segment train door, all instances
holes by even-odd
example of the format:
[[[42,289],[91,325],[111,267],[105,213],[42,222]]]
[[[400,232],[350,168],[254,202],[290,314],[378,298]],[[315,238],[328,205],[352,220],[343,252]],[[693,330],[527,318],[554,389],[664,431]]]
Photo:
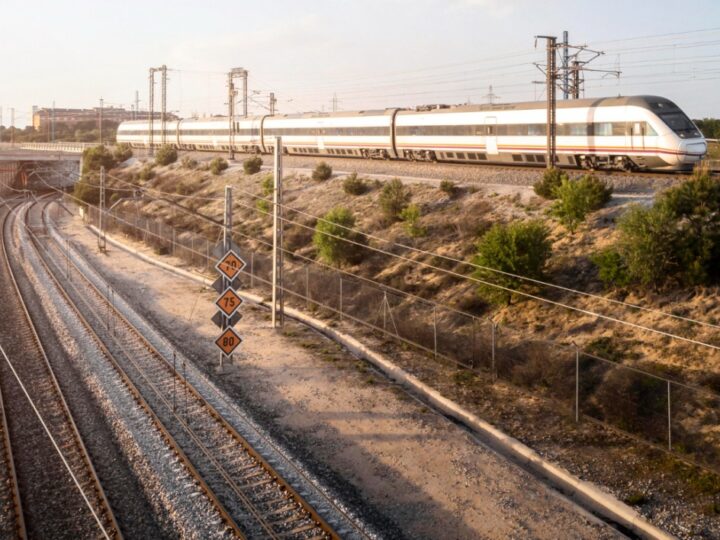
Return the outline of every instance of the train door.
[[[644,134],[643,130],[644,126],[642,122],[630,122],[630,128],[631,148],[634,150],[645,150]]]
[[[486,145],[486,151],[488,155],[498,155],[497,136],[497,117],[488,117],[485,119],[486,137],[485,135]]]

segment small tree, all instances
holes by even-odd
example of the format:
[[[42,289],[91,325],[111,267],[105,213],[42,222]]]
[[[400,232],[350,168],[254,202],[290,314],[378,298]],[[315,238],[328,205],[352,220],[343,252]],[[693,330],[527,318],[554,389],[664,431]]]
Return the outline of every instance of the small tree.
[[[316,181],[324,181],[329,179],[332,175],[332,167],[324,161],[320,161],[316,166],[312,174],[312,179]]]
[[[355,225],[355,218],[349,209],[342,207],[336,207],[328,212],[316,225],[313,237],[313,242],[320,258],[333,265],[354,264],[360,261],[361,255],[361,247],[356,243],[364,243],[362,235],[352,230]]]
[[[86,174],[77,182],[75,184],[73,188],[73,195],[88,205],[98,205],[100,198],[99,180],[95,174]]]
[[[229,167],[228,163],[225,159],[220,157],[215,157],[210,163],[210,170],[213,175],[219,175]]]
[[[113,158],[115,162],[120,163],[124,162],[131,158],[133,154],[132,150],[129,144],[125,143],[119,143],[114,147],[113,154]]]
[[[624,287],[630,284],[630,277],[622,255],[614,248],[607,248],[591,256],[591,260],[598,268],[598,274],[600,279],[607,288],[614,286]]]
[[[568,176],[563,172],[556,168],[546,169],[543,175],[542,179],[534,184],[533,188],[536,194],[546,199],[555,199],[556,197],[555,191],[561,184],[563,179],[568,179]]]
[[[116,164],[112,152],[103,145],[95,147],[87,148],[83,151],[82,170],[83,175],[92,172],[99,171],[101,167],[105,167],[106,170],[112,169]]]
[[[515,290],[536,290],[536,286],[522,279],[490,270],[493,269],[512,274],[539,280],[544,278],[544,270],[551,253],[551,243],[547,227],[541,221],[528,221],[526,222],[517,222],[506,225],[496,224],[483,235],[476,245],[477,253],[472,262],[480,267],[472,274],[477,279]],[[512,292],[489,285],[481,284],[478,288],[479,295],[490,302],[499,303],[509,303],[512,297]]]
[[[612,189],[603,182],[591,175],[586,175],[577,180],[570,180],[566,178],[562,178],[560,186],[554,189],[554,193],[557,199],[554,204],[551,211],[570,231],[574,232],[579,224],[585,220],[587,214],[602,207],[611,199]]]
[[[367,191],[368,187],[364,180],[358,177],[356,172],[354,172],[346,178],[343,182],[343,189],[346,194],[359,196],[363,194]]]
[[[411,198],[411,192],[403,184],[399,179],[396,178],[385,184],[379,198],[380,206],[386,218],[393,221],[399,219],[401,213],[407,206]]]
[[[156,152],[155,157],[155,163],[160,166],[164,166],[168,165],[177,161],[178,156],[177,151],[172,145],[166,144],[159,148]]]
[[[407,234],[413,238],[425,236],[427,233],[427,228],[418,224],[418,222],[421,216],[421,211],[418,205],[414,204],[408,204],[408,206],[400,212],[400,217],[404,223]]]
[[[263,162],[262,158],[259,156],[254,156],[249,158],[248,158],[243,161],[243,169],[246,175],[250,175],[258,173],[261,169]]]

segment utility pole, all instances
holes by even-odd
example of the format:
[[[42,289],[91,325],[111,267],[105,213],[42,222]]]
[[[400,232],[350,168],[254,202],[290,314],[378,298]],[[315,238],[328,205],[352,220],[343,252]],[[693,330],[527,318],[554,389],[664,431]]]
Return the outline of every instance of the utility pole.
[[[154,81],[155,68],[149,68],[149,103],[148,107],[149,135],[149,145],[148,154],[151,158],[154,154],[153,143],[154,145],[154,91],[155,79]]]
[[[167,103],[167,69],[166,65],[162,65],[159,69],[161,72],[161,142],[164,146],[167,142],[166,123],[167,119],[166,117],[167,109],[166,107]]]
[[[54,142],[55,140],[55,118],[56,120],[55,111],[55,102],[53,99],[52,105],[52,109],[51,130],[51,141]]]
[[[547,62],[545,71],[546,77],[547,108],[546,145],[546,167],[550,169],[554,168],[556,161],[556,87],[557,75],[556,58],[557,38],[554,36],[536,36],[536,39],[546,39]]]
[[[233,79],[233,69],[228,74],[228,113],[229,127],[230,141],[228,157],[230,160],[234,159],[235,129],[235,101],[237,94]]]
[[[274,117],[276,110],[276,106],[277,100],[275,96],[274,92],[271,92],[269,98],[269,107],[270,115]],[[1,111],[0,113],[0,119],[1,117]]]
[[[573,60],[571,69],[572,75],[572,99],[580,99],[580,91],[582,82],[580,75],[580,64],[577,60]]]
[[[11,146],[14,146],[15,128],[15,107],[11,108]]]
[[[100,98],[99,119],[99,140],[101,146],[103,142],[103,110],[104,102],[103,98]]]
[[[278,327],[278,312],[279,314],[279,326],[282,327],[284,323],[283,265],[283,243],[282,194],[282,137],[275,137],[274,154],[274,181],[273,204],[273,258],[272,281],[272,308],[271,321],[273,329]]]
[[[243,87],[243,118],[248,118],[248,71],[243,69],[242,71]]]
[[[139,109],[139,93],[137,89],[135,92],[135,101],[134,108],[133,119],[136,120],[138,119]]]
[[[500,96],[497,96],[493,91],[493,86],[489,85],[488,95],[482,96],[487,99],[489,104],[493,106],[495,99],[499,99]]]
[[[567,100],[569,96],[569,54],[568,31],[564,31],[563,36],[562,49],[563,47],[562,60],[563,84],[562,83],[563,99]]]
[[[335,93],[333,94],[332,103],[332,111],[333,113],[337,112],[338,108],[338,101],[337,94]]]
[[[99,214],[99,226],[100,234],[98,237],[98,247],[103,253],[106,249],[106,240],[104,226],[105,198],[105,167],[101,165],[100,174]]]

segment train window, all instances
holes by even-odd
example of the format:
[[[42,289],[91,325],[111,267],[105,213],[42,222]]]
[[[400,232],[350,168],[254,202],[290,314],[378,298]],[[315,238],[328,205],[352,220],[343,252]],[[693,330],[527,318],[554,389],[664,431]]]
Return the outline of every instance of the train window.
[[[654,128],[650,124],[646,122],[645,125],[645,135],[648,136],[656,136],[658,135]]]
[[[513,154],[512,157],[513,161],[516,162],[522,162],[523,160],[522,155],[517,154]]]
[[[545,163],[545,157],[546,156],[539,154],[535,156],[535,161],[539,163]]]
[[[627,127],[625,123],[615,122],[613,123],[612,124],[612,135],[615,136],[623,136],[627,134]]]
[[[477,160],[477,154],[475,153],[468,153],[468,159],[475,160]]]
[[[593,124],[593,131],[595,136],[612,136],[612,123],[605,122],[603,123],[597,123]]]
[[[487,160],[487,158],[485,154],[483,153],[478,153],[478,160],[485,161],[483,160]]]
[[[465,159],[465,153],[463,152],[458,152],[457,155],[457,159]]]
[[[486,125],[486,134],[489,135],[494,135],[495,133],[495,129],[493,129],[497,126],[490,125]]]
[[[455,155],[455,153],[453,152],[447,152],[446,155],[447,159],[448,158],[454,159]]]

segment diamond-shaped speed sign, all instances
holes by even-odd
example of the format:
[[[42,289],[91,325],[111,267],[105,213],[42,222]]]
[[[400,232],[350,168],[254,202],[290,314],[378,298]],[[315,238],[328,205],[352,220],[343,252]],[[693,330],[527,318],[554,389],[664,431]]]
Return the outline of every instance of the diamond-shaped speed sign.
[[[243,301],[235,292],[232,288],[227,288],[223,294],[215,302],[218,307],[225,315],[229,317],[239,308]]]
[[[242,341],[242,339],[232,328],[228,328],[216,339],[215,343],[223,352],[225,355],[229,355],[239,346]]]
[[[232,250],[229,250],[216,265],[216,269],[228,279],[233,280],[245,266],[246,263]]]

